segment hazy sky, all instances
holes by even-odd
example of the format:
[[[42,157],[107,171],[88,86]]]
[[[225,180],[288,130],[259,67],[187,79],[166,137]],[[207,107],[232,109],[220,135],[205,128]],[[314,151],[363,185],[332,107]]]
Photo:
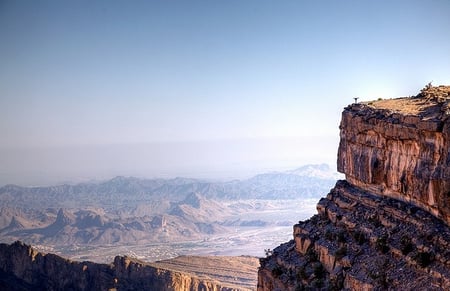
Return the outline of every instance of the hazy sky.
[[[249,0],[241,1],[10,1],[0,0],[0,183],[38,183],[42,180],[59,181],[80,178],[97,178],[115,174],[150,176],[177,174],[189,175],[189,167],[213,167],[220,173],[233,163],[236,171],[247,160],[258,161],[267,167],[293,164],[302,161],[312,162],[334,158],[337,145],[339,119],[342,108],[359,95],[363,100],[416,94],[428,82],[450,84],[450,0],[414,1],[279,1]],[[171,171],[182,164],[184,170]],[[312,136],[319,138],[315,147]]]

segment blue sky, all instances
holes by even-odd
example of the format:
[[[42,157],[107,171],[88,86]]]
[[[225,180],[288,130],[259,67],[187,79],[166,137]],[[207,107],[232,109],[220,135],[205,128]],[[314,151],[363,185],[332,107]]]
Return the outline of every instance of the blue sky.
[[[416,94],[426,83],[448,84],[450,79],[450,17],[450,2],[446,0],[418,1],[97,1],[3,1],[0,5],[0,151],[9,156],[0,171],[0,175],[14,181],[35,163],[36,149],[63,148],[61,156],[78,156],[69,148],[120,146],[115,154],[104,159],[126,158],[133,150],[125,145],[164,143],[194,144],[191,154],[196,155],[195,148],[222,141],[246,142],[249,149],[248,140],[258,144],[277,139],[280,146],[265,146],[259,153],[258,159],[286,150],[286,143],[318,137],[331,137],[330,148],[336,150],[340,111],[357,96],[364,100]],[[113,174],[159,175],[157,168],[134,173],[120,170],[120,161],[110,164],[114,170],[92,172],[93,178]],[[39,162],[51,168],[60,158],[51,156]],[[141,163],[154,163],[150,150]],[[68,179],[79,174],[72,173],[58,179]],[[220,157],[227,148],[214,151]],[[237,147],[233,152],[238,156],[244,156]],[[293,162],[298,155],[291,148]],[[167,167],[167,160],[162,160],[159,165]],[[79,173],[88,171],[79,165]],[[7,170],[14,165],[15,171]]]

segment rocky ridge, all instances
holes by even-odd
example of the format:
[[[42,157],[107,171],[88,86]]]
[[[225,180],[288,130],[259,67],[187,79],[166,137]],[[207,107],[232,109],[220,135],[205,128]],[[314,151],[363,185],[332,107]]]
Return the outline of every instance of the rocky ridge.
[[[117,256],[112,264],[101,264],[90,262],[80,262],[68,260],[53,254],[40,253],[29,246],[20,242],[16,242],[10,245],[0,243],[0,290],[131,290],[160,290],[164,291],[185,290],[224,291],[252,290],[238,283],[232,284],[225,284],[206,276],[196,276],[191,273],[180,271],[175,268],[164,268],[155,263],[146,263],[129,257]],[[161,264],[170,264],[166,262]]]
[[[450,122],[447,108],[450,101],[450,86],[433,87],[428,84],[417,96],[353,104],[344,109],[340,126],[341,138],[338,154],[338,170],[346,175],[345,181],[339,181],[326,197],[321,199],[317,206],[318,214],[307,220],[294,225],[293,240],[279,246],[262,259],[258,275],[258,290],[403,290],[450,290],[450,280]]]

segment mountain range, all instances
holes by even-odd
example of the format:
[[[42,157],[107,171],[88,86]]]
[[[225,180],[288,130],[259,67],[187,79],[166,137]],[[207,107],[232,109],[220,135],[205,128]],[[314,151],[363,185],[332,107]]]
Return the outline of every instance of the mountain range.
[[[283,203],[279,201],[298,201],[308,199],[317,201],[321,194],[329,190],[335,182],[338,175],[327,165],[308,165],[291,171],[264,173],[245,180],[237,180],[222,182],[185,178],[163,179],[143,179],[132,177],[116,177],[108,181],[43,187],[23,187],[15,185],[7,185],[0,188],[0,241],[8,243],[18,240],[35,245],[42,245],[63,248],[70,246],[140,245],[151,243],[161,243],[203,240],[215,235],[252,228],[266,228],[293,225],[287,207],[292,210],[292,202]]]

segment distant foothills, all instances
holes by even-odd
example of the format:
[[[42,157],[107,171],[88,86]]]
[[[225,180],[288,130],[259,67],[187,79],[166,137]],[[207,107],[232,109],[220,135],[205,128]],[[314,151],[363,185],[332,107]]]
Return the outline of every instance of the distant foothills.
[[[23,187],[15,185],[6,185],[0,188],[0,242],[10,243],[19,240],[29,244],[57,247],[71,245],[84,246],[156,243],[204,239],[217,234],[223,234],[241,228],[266,228],[284,226],[290,229],[293,222],[285,219],[299,219],[291,212],[303,208],[300,202],[290,203],[278,202],[286,200],[313,200],[309,205],[315,205],[320,197],[331,189],[340,175],[327,164],[306,165],[294,170],[260,174],[248,179],[223,182],[186,178],[160,179],[143,179],[131,177],[116,177],[107,181],[42,187]],[[313,214],[314,206],[307,213]]]

